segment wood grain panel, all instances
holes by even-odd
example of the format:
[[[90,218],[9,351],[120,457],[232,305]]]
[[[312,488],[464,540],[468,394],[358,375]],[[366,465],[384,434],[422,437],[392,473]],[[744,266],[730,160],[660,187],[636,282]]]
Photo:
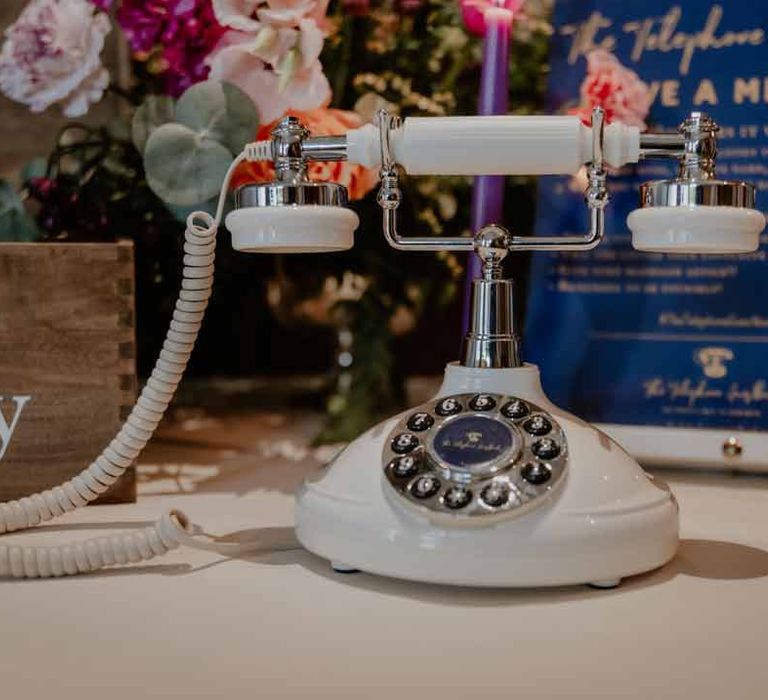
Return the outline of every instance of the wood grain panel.
[[[0,500],[16,498],[62,483],[88,465],[114,436],[136,396],[133,266],[133,247],[131,241],[112,244],[0,244],[0,454]],[[100,500],[111,502],[135,501],[135,475],[132,469]],[[17,413],[16,426],[9,438],[10,427]]]

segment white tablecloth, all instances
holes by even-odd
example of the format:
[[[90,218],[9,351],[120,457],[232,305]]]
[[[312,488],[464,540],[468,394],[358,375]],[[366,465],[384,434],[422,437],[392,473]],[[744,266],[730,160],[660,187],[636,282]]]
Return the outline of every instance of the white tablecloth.
[[[683,539],[678,557],[663,570],[630,580],[614,591],[599,591],[581,587],[550,590],[468,590],[416,584],[359,574],[339,576],[324,562],[299,549],[231,559],[183,548],[144,566],[116,569],[85,577],[0,584],[0,698],[25,700],[41,698],[364,698],[521,698],[764,699],[768,692],[768,478],[694,475],[666,474],[680,501]],[[253,413],[224,420],[192,417],[165,431],[142,461],[140,502],[136,505],[90,507],[30,533],[5,536],[4,542],[48,543],[144,525],[170,507],[180,507],[196,521],[220,533],[248,530],[247,535],[281,547],[292,541],[292,491],[316,461],[300,442],[313,428],[311,419]]]

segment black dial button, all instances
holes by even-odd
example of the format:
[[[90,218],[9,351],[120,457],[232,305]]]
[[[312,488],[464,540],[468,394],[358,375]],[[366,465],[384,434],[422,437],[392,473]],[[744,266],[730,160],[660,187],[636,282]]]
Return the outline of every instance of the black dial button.
[[[394,459],[389,463],[389,467],[394,475],[399,478],[406,478],[415,476],[418,471],[418,463],[416,459],[413,455],[404,455]]]
[[[415,435],[408,433],[402,433],[396,436],[395,436],[391,443],[391,450],[398,454],[407,454],[416,448],[419,444],[419,440]]]
[[[552,424],[548,419],[540,415],[535,415],[524,422],[523,427],[525,431],[534,436],[540,436],[548,434],[552,429]]]
[[[439,490],[441,485],[438,479],[429,475],[425,475],[420,477],[412,484],[410,489],[413,496],[419,499],[425,500],[435,495]]]
[[[501,410],[502,414],[509,419],[516,420],[523,418],[530,413],[530,409],[526,403],[518,399],[514,399],[506,403]]]
[[[544,460],[550,460],[556,458],[560,453],[560,448],[557,442],[550,438],[542,438],[535,441],[531,447],[533,454]]]
[[[428,413],[423,411],[419,411],[410,416],[407,422],[408,429],[415,432],[422,432],[431,428],[434,423],[434,418]]]
[[[482,490],[481,495],[482,501],[489,506],[494,507],[500,507],[504,505],[508,502],[510,493],[509,487],[503,484],[495,483],[491,483]]]
[[[458,510],[468,506],[472,499],[472,491],[460,486],[455,486],[448,489],[443,496],[443,504],[448,508],[452,510]]]
[[[551,469],[548,465],[538,462],[526,464],[522,469],[521,474],[524,480],[533,485],[541,485],[549,481],[552,475]]]
[[[435,412],[440,416],[445,417],[455,415],[462,411],[462,406],[456,398],[449,397],[439,401],[435,408]]]
[[[493,410],[496,406],[496,400],[487,394],[478,394],[471,399],[469,403],[469,408],[475,411],[488,411]]]

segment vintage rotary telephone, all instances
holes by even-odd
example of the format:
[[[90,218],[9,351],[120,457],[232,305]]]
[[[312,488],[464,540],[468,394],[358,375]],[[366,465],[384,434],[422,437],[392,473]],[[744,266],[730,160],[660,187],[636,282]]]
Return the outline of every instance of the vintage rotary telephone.
[[[483,261],[483,276],[473,282],[472,320],[459,363],[449,364],[437,397],[376,426],[350,444],[318,477],[304,484],[297,497],[296,529],[299,542],[341,571],[360,570],[412,580],[484,586],[540,586],[585,583],[614,587],[622,578],[661,566],[675,555],[678,537],[677,503],[668,489],[645,473],[619,445],[593,427],[553,405],[542,392],[537,367],[520,362],[512,311],[512,282],[502,276],[501,263],[508,252],[542,250],[588,251],[599,244],[604,234],[604,209],[607,205],[606,166],[618,167],[647,158],[679,159],[679,176],[641,186],[641,206],[627,218],[636,249],[668,252],[733,253],[756,250],[766,218],[755,209],[755,186],[715,178],[716,124],[704,114],[692,113],[676,134],[645,134],[620,124],[605,125],[603,110],[596,108],[589,128],[576,117],[460,117],[399,119],[381,111],[375,123],[336,137],[315,137],[293,116],[281,121],[268,141],[249,144],[227,172],[215,216],[199,212],[188,217],[182,288],[159,360],[124,427],[93,464],[63,486],[0,505],[0,533],[27,528],[86,504],[108,488],[137,459],[168,407],[190,356],[212,289],[215,240],[232,171],[243,160],[269,160],[275,163],[276,181],[242,186],[226,222],[235,249],[251,252],[318,252],[349,249],[359,220],[346,206],[346,189],[339,184],[312,182],[307,177],[308,160],[348,160],[380,169],[384,236],[394,249],[474,251]],[[451,175],[568,174],[587,164],[589,231],[583,236],[519,237],[497,224],[484,227],[471,238],[402,237],[398,231],[399,173]],[[239,553],[239,545],[217,542],[192,525],[182,513],[173,510],[151,528],[117,537],[103,537],[64,547],[0,546],[0,575],[20,577],[59,576],[150,559],[182,544],[225,553]]]

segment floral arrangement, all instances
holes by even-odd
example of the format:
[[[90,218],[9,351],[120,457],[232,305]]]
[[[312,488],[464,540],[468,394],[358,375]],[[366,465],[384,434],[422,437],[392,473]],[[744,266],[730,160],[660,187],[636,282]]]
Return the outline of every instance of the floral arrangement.
[[[246,142],[266,137],[275,121],[287,114],[297,114],[317,134],[338,134],[369,120],[385,104],[403,114],[443,115],[475,112],[481,53],[478,0],[145,0],[30,0],[14,24],[6,29],[0,56],[0,92],[38,112],[53,107],[75,120],[109,92],[126,101],[128,118],[95,127],[73,122],[63,130],[51,155],[24,170],[20,191],[0,182],[0,239],[106,240],[119,233],[133,236],[137,246],[140,359],[154,356],[177,277],[181,221],[191,207],[210,206],[230,161]],[[286,324],[301,320],[332,328],[338,339],[338,361],[327,399],[329,418],[322,440],[345,439],[359,432],[401,397],[402,387],[393,357],[394,338],[411,330],[425,309],[450,302],[461,278],[463,261],[451,254],[426,255],[410,265],[378,253],[386,247],[378,233],[379,213],[372,193],[378,175],[361,167],[342,164],[312,164],[311,176],[345,183],[364,224],[355,249],[342,255],[268,259],[249,263],[248,278],[256,268],[267,275],[266,298],[275,315]],[[546,70],[549,0],[527,0],[516,23],[511,59],[510,102],[523,114],[539,106]],[[466,178],[408,180],[403,213],[408,227],[436,234],[461,234],[468,220],[469,182]],[[132,75],[129,82],[113,81],[101,61],[102,49],[116,26],[130,50]],[[241,295],[245,265],[221,246],[218,296]],[[246,164],[236,174],[233,184],[272,177],[266,164]]]

